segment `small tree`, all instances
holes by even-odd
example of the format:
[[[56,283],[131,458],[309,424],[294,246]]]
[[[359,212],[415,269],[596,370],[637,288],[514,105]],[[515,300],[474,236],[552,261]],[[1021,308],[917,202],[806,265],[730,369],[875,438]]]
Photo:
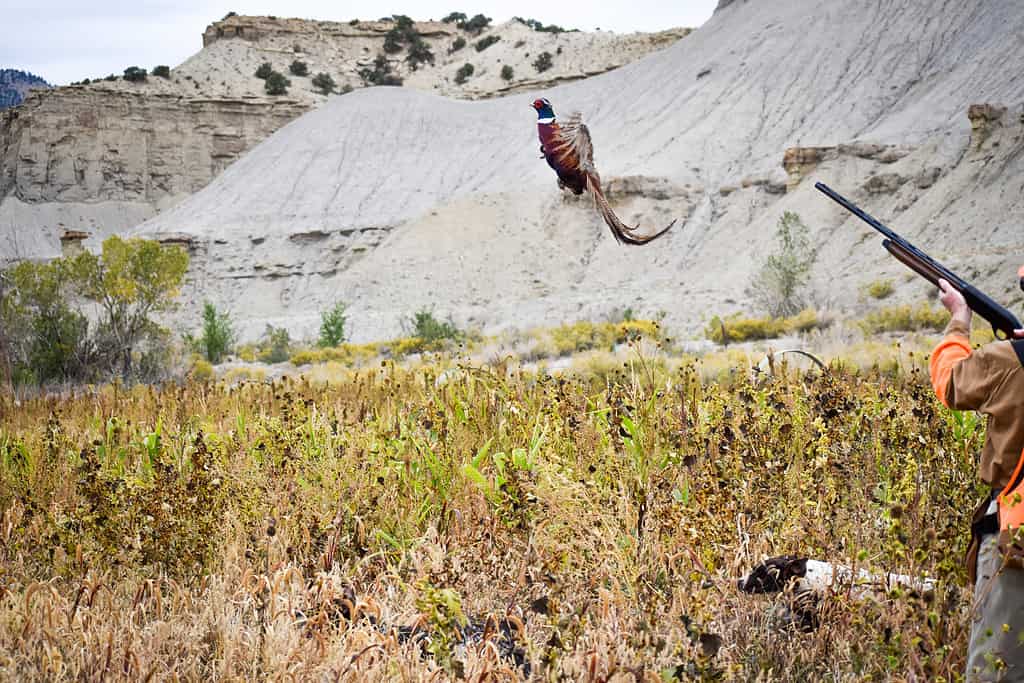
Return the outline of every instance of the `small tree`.
[[[481,14],[478,14],[467,21],[464,21],[459,27],[475,35],[476,35],[483,31],[491,22],[491,18],[485,16]]]
[[[359,74],[364,83],[368,85],[402,85],[402,79],[391,73],[391,66],[386,56],[382,54],[378,54],[375,59],[373,69],[366,68],[360,69]]]
[[[347,307],[345,303],[341,302],[337,302],[331,309],[322,313],[321,318],[320,334],[318,342],[318,346],[323,347],[334,347],[339,345],[344,342],[346,318],[345,313]]]
[[[309,73],[308,65],[304,62],[299,60],[294,60],[289,67],[290,73],[297,76],[304,77],[308,75]]]
[[[441,20],[445,23],[456,23],[456,25],[461,27],[467,20],[467,14],[460,12],[452,12]]]
[[[132,82],[142,82],[147,80],[147,70],[132,65],[124,70],[124,80]]]
[[[257,69],[255,73],[255,77],[265,80],[273,73],[275,73],[273,68],[270,62],[263,62]]]
[[[514,71],[512,65],[504,65],[501,70],[500,74],[502,79],[506,81],[511,81],[514,76]]]
[[[451,45],[448,51],[449,54],[452,54],[457,51],[460,50],[466,46],[467,42],[464,38],[460,36],[455,39]]]
[[[170,78],[170,70],[169,66],[165,65],[158,65],[153,68],[152,72],[153,76],[168,79]]]
[[[434,65],[435,57],[428,44],[418,36],[410,44],[406,60],[412,70],[416,70],[420,64],[427,63]]]
[[[273,96],[287,94],[287,88],[291,85],[291,81],[279,73],[275,71],[268,76],[265,82],[265,92],[269,95]]]
[[[534,68],[540,73],[549,70],[553,65],[551,52],[544,51],[538,55],[537,59],[533,63]]]
[[[71,264],[81,292],[85,297],[98,303],[102,309],[101,332],[109,336],[115,352],[120,355],[124,379],[129,379],[132,365],[132,354],[138,343],[159,329],[150,316],[157,313],[174,310],[174,302],[188,266],[188,256],[184,249],[160,245],[158,242],[134,238],[125,240],[114,235],[103,242],[101,256],[86,252],[78,255]]]
[[[312,78],[312,84],[316,90],[326,95],[334,92],[336,88],[336,84],[333,78],[328,73],[321,72]]]
[[[74,272],[66,259],[57,259],[49,263],[41,264],[24,261],[1,275],[3,282],[9,283],[0,299],[0,333],[5,353],[4,363],[9,376],[12,367],[20,383],[29,382],[65,381],[83,378],[93,357],[94,346],[88,336],[88,320],[69,305],[76,288]]]
[[[202,316],[202,330],[198,339],[187,335],[186,342],[205,357],[210,363],[219,364],[225,356],[229,353],[234,342],[235,336],[232,323],[228,314],[218,312],[212,303],[205,301]]]
[[[454,79],[457,84],[463,84],[474,73],[475,69],[471,63],[467,63],[460,67],[457,71]]]
[[[816,256],[811,246],[807,227],[796,212],[785,211],[778,222],[776,232],[776,251],[767,257],[760,269],[753,277],[748,292],[751,298],[773,316],[791,316],[801,311],[804,306],[803,290],[809,280],[812,267]]]

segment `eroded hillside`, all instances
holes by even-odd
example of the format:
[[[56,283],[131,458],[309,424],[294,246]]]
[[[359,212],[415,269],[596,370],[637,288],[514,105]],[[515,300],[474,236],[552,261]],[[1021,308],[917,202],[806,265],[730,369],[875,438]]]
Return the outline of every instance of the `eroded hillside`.
[[[51,91],[32,93],[21,107],[0,113],[0,259],[51,256],[59,253],[61,234],[87,231],[94,241],[135,225],[172,206],[204,186],[234,160],[285,123],[348,90],[366,85],[359,71],[374,68],[376,56],[384,54],[388,72],[410,88],[462,98],[489,97],[499,93],[574,80],[612,69],[674,42],[688,32],[683,28],[654,34],[628,34],[537,31],[518,21],[470,30],[445,22],[417,22],[410,28],[434,54],[434,63],[409,64],[407,42],[390,54],[383,48],[395,21],[326,22],[266,17],[230,16],[209,26],[203,34],[203,48],[181,65],[139,81],[101,78]],[[268,95],[256,71],[265,61],[292,81],[284,95]],[[313,78],[320,73],[331,75],[336,87],[332,96],[317,91]],[[551,67],[541,72],[533,64],[543,51],[551,55]],[[466,64],[474,65],[473,74],[456,83],[456,72]],[[307,76],[292,74],[290,68],[296,60],[306,65]],[[501,76],[505,66],[512,70],[509,78]],[[454,51],[456,39],[466,44]],[[490,44],[479,51],[480,40]]]
[[[355,340],[395,335],[408,313],[426,306],[487,330],[602,315],[627,305],[648,316],[664,312],[670,324],[691,333],[714,315],[749,308],[745,291],[760,260],[771,250],[775,224],[786,209],[801,214],[817,246],[815,306],[835,312],[856,304],[858,288],[875,277],[903,275],[861,224],[812,189],[812,180],[825,180],[1007,301],[1024,247],[1019,227],[1022,129],[1019,109],[998,106],[1024,99],[1016,65],[1024,66],[1024,17],[1010,0],[975,6],[917,1],[881,6],[862,0],[846,3],[789,1],[731,3],[687,39],[614,72],[543,91],[559,113],[583,110],[595,142],[597,163],[623,220],[652,227],[680,217],[681,225],[653,246],[630,250],[615,243],[587,200],[563,197],[546,165],[537,158],[534,118],[521,96],[469,103],[391,87],[361,91],[335,100],[283,128],[182,205],[140,227],[136,234],[163,235],[192,245],[194,290],[230,306],[253,334],[269,322],[309,334],[323,308],[339,298],[350,302]],[[916,279],[898,277],[896,299],[916,300],[928,292]]]

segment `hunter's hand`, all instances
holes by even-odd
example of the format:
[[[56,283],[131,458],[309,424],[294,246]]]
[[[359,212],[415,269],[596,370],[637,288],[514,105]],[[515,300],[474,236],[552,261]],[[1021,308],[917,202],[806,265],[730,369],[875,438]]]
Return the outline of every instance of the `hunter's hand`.
[[[1020,339],[1024,339],[1024,329],[1018,329],[1014,330],[1014,338]]]
[[[951,312],[953,320],[964,323],[969,328],[971,324],[972,312],[961,293],[956,290],[945,279],[939,279],[939,286],[941,291],[940,300],[944,307]]]

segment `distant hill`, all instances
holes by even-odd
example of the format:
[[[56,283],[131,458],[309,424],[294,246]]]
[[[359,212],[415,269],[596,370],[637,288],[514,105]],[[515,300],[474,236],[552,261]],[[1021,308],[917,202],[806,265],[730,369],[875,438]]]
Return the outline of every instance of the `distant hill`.
[[[52,87],[47,81],[33,74],[15,69],[0,69],[0,110],[15,106],[21,103],[30,88],[39,87],[48,88]]]

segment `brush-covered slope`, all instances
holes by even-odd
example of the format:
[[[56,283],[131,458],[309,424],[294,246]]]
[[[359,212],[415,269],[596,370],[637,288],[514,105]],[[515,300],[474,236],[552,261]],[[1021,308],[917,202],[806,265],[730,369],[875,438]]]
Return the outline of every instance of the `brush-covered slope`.
[[[649,314],[664,310],[670,322],[693,330],[712,314],[745,308],[744,291],[759,260],[770,250],[774,226],[783,210],[799,211],[821,244],[816,269],[822,306],[840,307],[854,301],[858,283],[895,269],[859,226],[809,188],[811,179],[826,179],[904,232],[961,267],[984,261],[980,280],[1002,295],[1024,250],[1019,226],[1022,146],[1019,113],[992,109],[972,144],[968,108],[976,102],[1021,102],[1024,16],[1014,0],[978,4],[919,0],[896,3],[784,0],[731,2],[695,33],[663,51],[605,75],[543,91],[560,114],[583,110],[596,145],[596,159],[623,219],[655,227],[677,216],[682,224],[661,241],[640,249],[617,246],[586,200],[564,199],[537,151],[533,114],[526,95],[480,102],[454,101],[401,89],[375,88],[340,97],[284,127],[185,203],[141,226],[137,233],[170,235],[193,244],[195,289],[227,306],[255,332],[267,320],[300,331],[313,329],[318,310],[339,297],[352,303],[353,336],[364,339],[395,333],[406,315],[424,305],[487,329],[596,315],[626,304]],[[919,296],[924,289],[902,280],[898,295]]]

